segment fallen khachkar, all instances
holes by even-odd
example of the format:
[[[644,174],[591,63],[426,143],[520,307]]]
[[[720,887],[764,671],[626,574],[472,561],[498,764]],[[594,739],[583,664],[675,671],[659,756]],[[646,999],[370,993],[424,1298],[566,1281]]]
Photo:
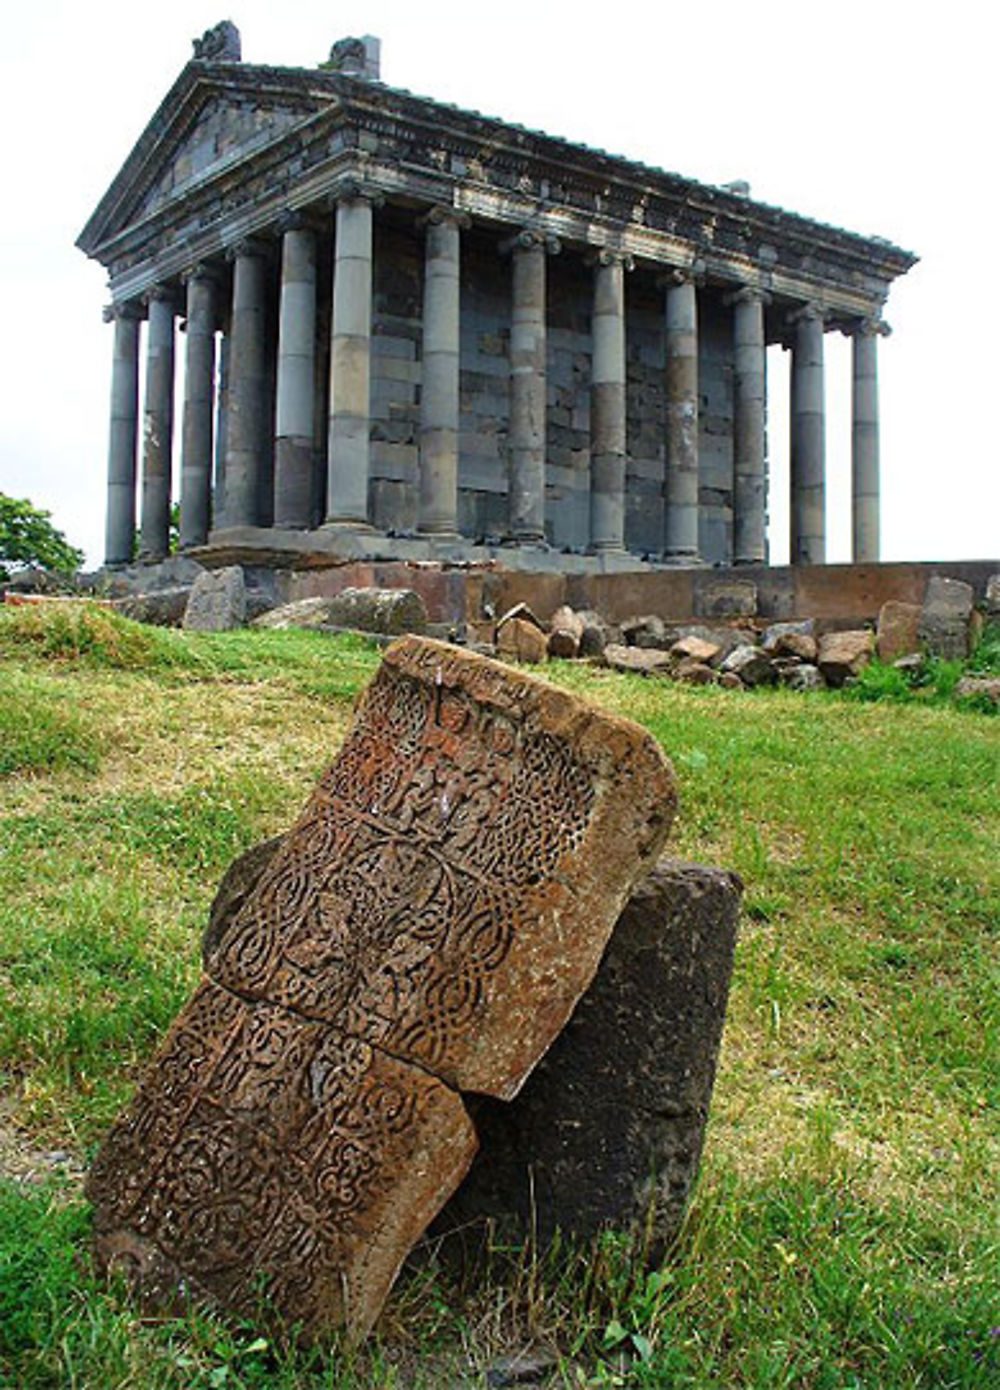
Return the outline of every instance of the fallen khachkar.
[[[359,707],[353,730],[293,829],[267,861],[254,885],[217,921],[204,979],[170,1030],[129,1109],[118,1119],[89,1176],[99,1258],[156,1298],[207,1294],[233,1309],[253,1311],[262,1297],[310,1334],[341,1324],[358,1336],[371,1326],[405,1254],[460,1183],[476,1151],[476,1134],[459,1091],[510,1099],[562,1028],[591,980],[629,892],[658,857],[676,805],[672,772],[654,741],[640,729],[501,665],[423,639],[405,638],[391,648]]]

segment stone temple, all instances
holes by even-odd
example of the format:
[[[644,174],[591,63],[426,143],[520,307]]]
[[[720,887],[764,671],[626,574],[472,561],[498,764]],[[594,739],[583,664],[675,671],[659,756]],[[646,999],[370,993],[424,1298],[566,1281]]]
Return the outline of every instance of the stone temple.
[[[109,566],[139,558],[162,559],[168,547],[173,474],[180,477],[181,548],[203,562],[315,567],[361,558],[596,569],[767,563],[766,346],[779,343],[791,350],[791,562],[825,563],[824,334],[839,330],[853,339],[853,549],[856,562],[880,558],[876,351],[889,284],[916,261],[904,250],[754,201],[745,185],[710,186],[382,84],[377,39],[345,39],[315,68],[243,64],[238,30],[227,21],[203,36],[84,229],[77,244],[109,270],[114,331],[106,549]],[[172,418],[179,355],[183,355],[183,420]],[[140,354],[145,353],[144,399],[139,402]]]

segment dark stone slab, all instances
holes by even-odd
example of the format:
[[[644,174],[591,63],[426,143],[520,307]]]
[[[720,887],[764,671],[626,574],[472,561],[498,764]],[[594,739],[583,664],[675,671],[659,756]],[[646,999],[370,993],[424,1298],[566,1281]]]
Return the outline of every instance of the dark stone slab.
[[[434,1225],[433,1234],[458,1233],[473,1243],[488,1221],[522,1239],[535,1230],[544,1244],[559,1230],[581,1239],[608,1228],[649,1230],[654,1253],[668,1243],[678,1229],[699,1162],[728,994],[742,884],[733,873],[664,859],[636,888],[617,924],[595,978],[567,1025],[511,1103],[483,1098],[473,1112],[481,1147],[468,1175]]]

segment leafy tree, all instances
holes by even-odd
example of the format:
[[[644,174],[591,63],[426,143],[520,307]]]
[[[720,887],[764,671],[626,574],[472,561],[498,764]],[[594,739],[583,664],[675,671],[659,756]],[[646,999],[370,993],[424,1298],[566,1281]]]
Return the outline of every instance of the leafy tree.
[[[72,573],[79,569],[83,559],[83,552],[68,543],[63,534],[52,524],[49,512],[34,507],[28,500],[11,498],[0,492],[0,580],[8,579],[17,570],[32,566],[55,573]]]

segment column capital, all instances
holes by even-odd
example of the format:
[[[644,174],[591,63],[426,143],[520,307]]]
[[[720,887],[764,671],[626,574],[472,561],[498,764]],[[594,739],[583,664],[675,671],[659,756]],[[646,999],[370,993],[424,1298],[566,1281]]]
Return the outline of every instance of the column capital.
[[[227,246],[225,252],[227,260],[232,262],[240,258],[260,258],[267,257],[270,253],[270,248],[267,242],[263,238],[256,236],[248,236],[234,242]]]
[[[607,247],[593,249],[591,254],[587,256],[587,263],[596,267],[602,267],[621,266],[623,270],[630,271],[634,269],[634,258],[631,254]]]
[[[140,321],[146,316],[142,305],[133,300],[107,304],[102,310],[102,319],[106,324],[118,320]]]
[[[202,280],[212,285],[219,284],[219,273],[214,267],[202,262],[198,262],[187,268],[181,274],[181,282],[185,285],[194,280]]]
[[[893,333],[890,325],[879,317],[872,316],[858,319],[843,326],[843,332],[851,338],[862,337],[889,337]]]
[[[164,284],[155,284],[145,291],[143,298],[144,303],[148,306],[155,302],[166,302],[176,307],[176,290],[172,285]]]
[[[429,226],[452,225],[462,230],[468,230],[472,224],[472,219],[468,214],[449,205],[441,204],[435,204],[419,216],[416,221],[417,230],[422,230]]]
[[[723,302],[728,306],[752,303],[760,304],[763,308],[769,306],[772,302],[772,294],[758,286],[747,284],[725,295]]]
[[[321,219],[314,214],[300,208],[286,208],[278,216],[275,222],[275,228],[279,235],[283,236],[286,232],[297,231],[304,231],[319,232],[321,225]]]
[[[693,285],[697,288],[703,287],[705,280],[706,268],[704,260],[696,259],[685,267],[672,267],[657,277],[657,285],[661,288],[670,289],[685,285]]]
[[[798,306],[786,314],[786,323],[793,327],[803,321],[819,322],[821,326],[825,324],[827,317],[827,312],[821,304],[811,301]]]
[[[343,202],[356,202],[361,201],[370,203],[373,208],[380,207],[384,204],[385,199],[380,190],[356,177],[348,177],[340,180],[328,195],[327,202],[332,209]]]
[[[523,227],[500,243],[500,253],[505,256],[516,250],[525,250],[540,249],[545,253],[552,255],[559,254],[562,248],[559,238],[538,228]]]

